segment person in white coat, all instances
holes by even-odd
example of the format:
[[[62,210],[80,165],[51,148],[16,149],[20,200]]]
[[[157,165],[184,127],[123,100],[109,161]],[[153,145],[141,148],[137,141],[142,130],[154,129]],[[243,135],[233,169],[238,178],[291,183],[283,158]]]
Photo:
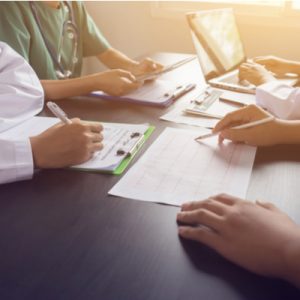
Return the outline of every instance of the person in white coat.
[[[44,92],[39,80],[34,72],[27,62],[18,54],[14,50],[4,43],[0,42],[0,183],[4,183],[31,178],[35,168],[55,168],[64,167],[84,162],[90,158],[94,152],[102,148],[102,144],[101,125],[88,125],[84,124],[78,119],[73,119],[71,124],[64,124],[60,123],[50,128],[39,135],[30,138],[8,139],[4,139],[1,134],[10,128],[32,117],[37,114],[42,110],[44,101]]]
[[[251,62],[244,63],[240,68],[239,76],[241,80],[246,80],[257,86],[256,91],[256,101],[258,105],[266,109],[274,115],[282,119],[292,119],[290,120],[300,119],[300,87],[293,87],[276,79],[274,75],[281,76],[290,73],[300,76],[300,64],[299,62],[287,60],[273,56],[265,56],[263,57],[257,57]]]

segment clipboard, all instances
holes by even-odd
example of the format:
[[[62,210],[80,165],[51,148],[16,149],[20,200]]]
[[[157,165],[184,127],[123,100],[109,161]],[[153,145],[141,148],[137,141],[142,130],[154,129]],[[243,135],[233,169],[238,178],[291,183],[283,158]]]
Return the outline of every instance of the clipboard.
[[[98,97],[104,100],[108,100],[113,101],[134,103],[134,104],[158,107],[167,107],[174,103],[178,99],[185,94],[191,91],[196,87],[196,83],[177,83],[169,81],[159,79],[154,81],[144,83],[139,89],[124,96],[119,97],[106,94],[100,91],[92,92],[89,96]]]
[[[204,97],[201,97],[203,99],[199,100],[197,99],[193,101],[193,103],[185,109],[184,108],[184,113],[193,115],[198,116],[213,118],[222,119],[224,115],[218,114],[214,111],[210,111],[210,107],[212,107],[219,99],[222,93],[221,91],[217,90],[206,90],[205,92],[200,95],[202,96],[204,93]]]
[[[116,168],[112,170],[108,170],[102,169],[95,167],[91,168],[87,168],[78,166],[72,166],[71,169],[82,171],[86,171],[97,172],[107,174],[116,175],[120,175],[123,173],[135,156],[143,146],[144,144],[149,138],[155,129],[155,126],[149,125],[148,129],[147,129],[143,135],[143,137],[139,143],[135,148],[132,153],[129,154],[131,155],[126,155],[116,167]]]
[[[231,103],[227,103],[219,100],[223,92],[223,91],[216,89],[209,89],[202,93],[201,97],[197,97],[196,99],[192,101],[190,105],[183,110],[183,113],[187,114],[187,115],[217,119],[221,119],[227,114],[241,107],[240,105]]]
[[[111,174],[116,175],[120,175],[123,173],[130,163],[134,158],[136,154],[137,154],[144,144],[149,138],[155,129],[155,126],[149,126],[148,130],[145,132],[144,137],[142,141],[132,154],[123,160],[121,163]]]

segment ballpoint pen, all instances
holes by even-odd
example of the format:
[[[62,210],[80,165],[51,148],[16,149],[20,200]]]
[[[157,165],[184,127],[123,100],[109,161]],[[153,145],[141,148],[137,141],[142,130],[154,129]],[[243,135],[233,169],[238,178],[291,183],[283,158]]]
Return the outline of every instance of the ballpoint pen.
[[[55,103],[50,101],[48,103],[47,101],[47,106],[52,113],[63,122],[66,124],[70,124],[73,122],[67,117],[66,113]]]
[[[273,116],[272,116],[259,120],[255,121],[240,125],[229,128],[227,129],[244,129],[253,127],[270,122],[276,119],[275,118],[274,116]],[[196,139],[195,137],[195,141],[199,141],[205,139],[219,134],[219,132],[214,132],[216,133],[210,133],[199,136]]]

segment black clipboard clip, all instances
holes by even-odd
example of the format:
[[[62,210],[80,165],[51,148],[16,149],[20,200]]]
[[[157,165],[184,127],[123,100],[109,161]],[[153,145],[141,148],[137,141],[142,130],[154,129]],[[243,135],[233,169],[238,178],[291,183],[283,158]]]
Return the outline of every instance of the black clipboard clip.
[[[137,132],[133,132],[130,137],[131,139],[139,137],[138,138],[137,140],[134,144],[129,150],[125,150],[121,149],[117,150],[116,155],[119,156],[123,156],[128,157],[133,155],[140,147],[144,142],[145,138],[144,134]]]

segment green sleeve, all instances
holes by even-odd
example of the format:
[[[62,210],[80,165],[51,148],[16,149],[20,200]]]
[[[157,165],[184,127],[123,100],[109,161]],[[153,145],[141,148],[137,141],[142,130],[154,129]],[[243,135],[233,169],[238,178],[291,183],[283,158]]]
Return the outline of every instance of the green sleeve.
[[[102,53],[111,47],[108,42],[102,34],[93,20],[86,10],[82,2],[72,2],[78,5],[79,14],[80,14],[79,18],[81,23],[81,38],[83,46],[83,56],[85,57],[98,55]]]
[[[30,35],[26,27],[23,13],[21,11],[18,6],[15,2],[0,2],[0,40],[8,44],[27,60],[29,63]]]

